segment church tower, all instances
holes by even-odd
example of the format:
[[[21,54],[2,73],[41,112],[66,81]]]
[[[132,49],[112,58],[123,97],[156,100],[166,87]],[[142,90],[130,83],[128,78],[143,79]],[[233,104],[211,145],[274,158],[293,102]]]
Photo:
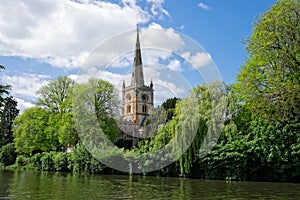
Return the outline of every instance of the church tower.
[[[142,60],[140,44],[139,35],[139,29],[137,26],[137,33],[135,50],[134,55],[133,69],[132,72],[131,83],[129,86],[125,86],[125,81],[123,81],[122,92],[122,112],[124,121],[130,121],[134,122],[137,126],[137,128],[141,128],[144,124],[146,120],[152,113],[154,108],[154,103],[153,86],[152,79],[149,86],[144,85],[144,78]]]

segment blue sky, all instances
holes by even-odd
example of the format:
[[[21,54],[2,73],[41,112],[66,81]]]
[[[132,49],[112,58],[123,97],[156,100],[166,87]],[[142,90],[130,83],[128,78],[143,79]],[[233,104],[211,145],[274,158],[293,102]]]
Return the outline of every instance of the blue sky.
[[[141,30],[141,47],[158,47],[161,43],[171,48],[180,41],[176,40],[178,35],[188,37],[205,49],[207,54],[203,54],[197,59],[211,59],[214,63],[225,83],[234,83],[237,73],[247,57],[243,40],[251,35],[254,20],[262,13],[266,11],[274,4],[276,0],[245,0],[241,1],[233,0],[189,0],[185,1],[179,0],[124,0],[120,1],[66,0],[55,0],[49,1],[31,0],[25,1],[19,0],[3,1],[0,6],[0,64],[5,66],[6,70],[0,73],[0,82],[12,85],[13,89],[10,93],[19,101],[19,107],[23,110],[33,105],[37,97],[36,91],[50,80],[58,76],[66,75],[72,78],[77,78],[86,72],[83,67],[91,54],[104,43],[108,41],[114,46],[114,37],[119,35],[124,36],[129,31],[134,32],[136,24],[140,24]],[[185,56],[187,52],[181,52],[182,54],[176,57],[165,52],[159,52],[156,48],[156,54],[150,51],[143,51],[143,59],[147,75],[151,73],[148,78],[148,83],[150,78],[156,83],[156,92],[157,104],[170,96],[185,96],[189,86],[179,87],[177,83],[172,83],[171,79],[176,79],[178,84],[200,84],[204,81],[192,76],[193,72],[185,69],[183,60],[178,57],[193,61],[193,55]],[[128,53],[115,63],[119,67],[111,67],[108,74],[101,76],[119,86],[122,79],[130,79],[130,71],[132,64],[132,54]],[[170,33],[165,39],[148,31],[150,27]],[[155,62],[169,70],[169,72],[155,71],[153,66]],[[134,37],[126,44],[133,50],[135,41]],[[168,89],[163,93],[163,87]],[[183,77],[181,81],[179,77]]]

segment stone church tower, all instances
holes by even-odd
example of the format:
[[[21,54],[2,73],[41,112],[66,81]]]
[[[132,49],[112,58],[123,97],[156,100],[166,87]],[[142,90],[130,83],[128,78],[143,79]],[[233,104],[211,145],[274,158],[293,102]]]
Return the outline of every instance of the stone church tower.
[[[134,56],[134,60],[131,81],[131,85],[125,87],[125,81],[123,81],[122,92],[122,113],[124,121],[129,121],[134,122],[137,126],[137,128],[141,128],[144,124],[148,117],[152,114],[154,107],[153,83],[151,82],[149,86],[144,85],[144,78],[142,61],[140,45],[139,36],[139,30],[137,26],[137,34],[135,51]]]

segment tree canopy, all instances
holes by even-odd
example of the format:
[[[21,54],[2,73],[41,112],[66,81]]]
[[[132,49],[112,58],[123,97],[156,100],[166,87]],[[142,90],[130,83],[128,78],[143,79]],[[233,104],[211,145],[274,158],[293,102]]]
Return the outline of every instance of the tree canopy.
[[[237,79],[237,91],[240,95],[240,97],[249,107],[249,109],[255,110],[261,117],[268,120],[292,121],[299,121],[300,111],[300,21],[300,2],[297,0],[283,0],[278,2],[267,12],[262,14],[260,18],[256,20],[252,35],[248,40],[247,50],[250,57],[242,67]]]
[[[40,96],[36,103],[37,105],[45,108],[48,109],[53,112],[59,112],[63,111],[63,102],[69,97],[74,84],[74,81],[70,78],[66,76],[62,76],[55,79],[51,81],[46,85],[40,88],[37,93]]]

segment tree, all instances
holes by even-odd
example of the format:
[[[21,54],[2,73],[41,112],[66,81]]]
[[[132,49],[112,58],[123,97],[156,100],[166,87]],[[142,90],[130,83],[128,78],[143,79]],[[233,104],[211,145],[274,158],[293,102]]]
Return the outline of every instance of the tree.
[[[62,105],[65,100],[69,97],[74,84],[73,80],[66,76],[62,76],[55,79],[51,81],[46,85],[40,88],[38,92],[37,92],[40,97],[37,101],[37,105],[47,109],[53,112],[56,112],[69,111],[70,108],[65,108],[65,110],[62,110]]]
[[[12,127],[12,123],[15,117],[18,115],[19,111],[16,107],[17,107],[17,102],[11,97],[6,97],[5,99],[3,95],[7,95],[9,94],[9,90],[12,86],[0,84],[0,147],[11,142],[12,142],[13,138],[11,129]],[[0,70],[4,70],[5,68],[4,66],[0,65]]]
[[[74,119],[73,112],[65,112],[67,113],[57,114],[58,115],[60,119],[57,125],[58,125],[58,137],[60,144],[61,144],[65,147],[63,148],[69,147],[73,147],[78,143],[79,139],[75,123]]]
[[[300,114],[299,110],[300,102],[300,34],[299,30],[300,20],[300,2],[295,0],[280,0],[271,9],[262,15],[256,22],[254,27],[253,34],[248,41],[247,50],[249,54],[249,58],[242,67],[237,79],[237,83],[233,85],[230,91],[229,112],[220,142],[215,147],[208,156],[200,160],[200,164],[207,178],[272,181],[299,181],[300,174],[299,167],[299,148]]]
[[[84,129],[91,128],[87,125],[94,115],[97,119],[98,123],[103,132],[110,141],[115,142],[119,136],[119,132],[116,119],[118,110],[117,97],[114,86],[110,83],[103,80],[91,79],[85,84],[76,84],[74,89],[75,93],[73,99],[73,105],[76,118],[77,125],[85,130],[80,132],[90,132]],[[93,127],[95,126],[91,125]]]
[[[237,78],[237,87],[241,100],[247,104],[250,110],[255,110],[255,114],[266,120],[278,120],[282,122],[293,121],[300,121],[300,111],[300,23],[300,1],[296,0],[281,0],[276,3],[269,11],[265,13],[256,21],[252,36],[248,40],[247,50],[249,55],[247,62],[242,66],[241,71]]]
[[[14,164],[17,157],[17,153],[15,147],[13,143],[10,143],[5,145],[0,148],[0,163],[2,163],[5,165],[3,166],[8,166]]]
[[[12,143],[13,141],[13,135],[12,130],[13,120],[17,117],[19,113],[19,109],[17,109],[17,101],[15,100],[11,97],[6,97],[4,100],[4,106],[2,110],[2,112],[0,116],[0,147],[9,143]]]
[[[49,120],[47,126],[48,126],[47,130],[50,135],[57,135],[60,143],[64,148],[75,145],[78,141],[78,136],[73,116],[72,109],[73,88],[75,84],[73,80],[66,76],[62,76],[55,79],[51,81],[46,85],[40,88],[38,92],[40,96],[36,104],[41,107],[49,111]]]
[[[14,123],[13,132],[15,139],[15,145],[18,152],[27,154],[31,155],[35,153],[40,152],[52,150],[56,150],[59,145],[58,139],[57,132],[53,131],[53,127],[49,125],[49,120],[51,113],[44,109],[38,107],[34,107],[24,111],[24,113],[15,119]]]
[[[169,121],[174,117],[175,113],[175,109],[176,103],[181,99],[174,97],[173,98],[169,98],[165,101],[162,103],[162,107],[166,110],[167,117],[167,121]]]
[[[3,96],[4,94],[8,95],[9,93],[8,91],[10,90],[11,86],[7,85],[0,84],[0,112],[1,114],[1,109],[3,105],[4,101],[3,103],[4,99]],[[0,70],[4,70],[5,68],[4,66],[0,65]]]

